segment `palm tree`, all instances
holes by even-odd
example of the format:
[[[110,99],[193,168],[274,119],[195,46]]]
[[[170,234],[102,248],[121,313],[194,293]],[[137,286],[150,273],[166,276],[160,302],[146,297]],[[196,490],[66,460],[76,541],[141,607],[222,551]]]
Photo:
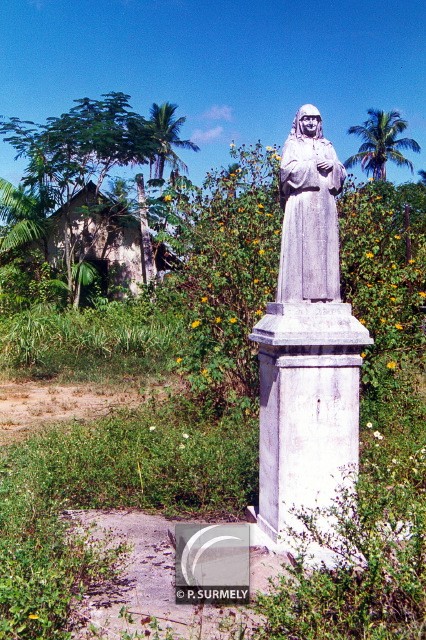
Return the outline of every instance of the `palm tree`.
[[[426,171],[424,170],[419,170],[418,172],[419,176],[420,174],[421,180],[420,182],[425,185],[426,185]]]
[[[421,150],[419,145],[415,140],[408,138],[397,139],[397,135],[404,131],[408,125],[407,121],[401,119],[399,111],[395,110],[388,112],[369,108],[368,113],[369,117],[363,124],[350,127],[347,133],[357,135],[364,140],[357,153],[346,160],[345,165],[348,169],[360,162],[361,167],[367,174],[372,173],[374,180],[386,180],[386,162],[389,160],[400,166],[408,167],[413,173],[413,164],[401,154],[401,149],[408,149],[417,153]]]
[[[175,118],[174,115],[177,108],[176,104],[166,102],[160,105],[154,103],[150,110],[150,118],[148,124],[153,140],[157,147],[157,152],[150,158],[150,177],[152,177],[152,168],[154,165],[154,177],[162,180],[164,171],[165,164],[169,163],[173,169],[177,168],[186,173],[188,169],[184,162],[179,158],[173,149],[174,147],[199,151],[199,147],[189,140],[180,140],[179,133],[182,126],[186,122],[186,117]]]

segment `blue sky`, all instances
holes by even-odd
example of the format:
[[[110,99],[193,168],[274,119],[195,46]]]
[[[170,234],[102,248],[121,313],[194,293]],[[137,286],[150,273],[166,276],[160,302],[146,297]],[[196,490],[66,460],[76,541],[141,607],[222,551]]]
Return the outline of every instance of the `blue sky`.
[[[154,0],[2,0],[0,10],[0,54],[2,62],[2,89],[0,97],[0,114],[40,122],[69,110],[75,99],[87,96],[95,99],[112,90],[130,94],[133,109],[147,117],[151,103],[169,101],[179,104],[177,113],[188,117],[181,136],[195,140],[202,150],[197,154],[187,152],[180,155],[189,166],[191,179],[199,184],[209,168],[229,165],[229,143],[261,143],[281,146],[288,133],[297,107],[310,101],[322,111],[325,135],[333,142],[341,161],[356,152],[361,141],[345,133],[350,125],[363,123],[368,108],[398,109],[410,125],[406,133],[422,146],[421,154],[406,153],[417,169],[426,169],[426,3],[422,0],[406,0],[404,4],[393,0],[326,0],[322,3],[298,3],[285,0],[256,1]],[[0,176],[18,183],[24,164],[13,161],[14,150],[0,141]],[[411,173],[388,164],[388,178],[397,182],[411,180]]]

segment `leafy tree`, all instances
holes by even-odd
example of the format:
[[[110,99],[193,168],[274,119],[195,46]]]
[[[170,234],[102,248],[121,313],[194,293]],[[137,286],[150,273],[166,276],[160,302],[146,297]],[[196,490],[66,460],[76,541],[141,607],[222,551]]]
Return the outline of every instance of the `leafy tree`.
[[[402,154],[401,150],[411,150],[417,153],[420,151],[420,147],[416,141],[410,138],[396,138],[401,133],[407,128],[408,124],[406,120],[401,119],[399,111],[395,110],[388,112],[369,108],[368,112],[369,118],[361,125],[356,125],[349,128],[347,133],[359,136],[364,142],[360,147],[358,153],[347,159],[345,163],[346,168],[350,168],[359,163],[368,176],[372,172],[374,180],[386,180],[386,164],[389,160],[400,166],[408,167],[413,173],[413,164]]]
[[[181,140],[179,137],[180,130],[187,118],[183,117],[175,118],[175,113],[177,108],[176,104],[166,102],[160,105],[154,103],[150,110],[149,130],[156,145],[155,153],[150,157],[150,177],[152,177],[152,169],[154,166],[154,178],[158,179],[162,179],[166,162],[169,163],[173,169],[179,169],[187,173],[187,167],[172,148],[174,147],[199,151],[199,147],[189,140]]]
[[[82,240],[82,229],[72,224],[71,207],[74,197],[91,183],[95,184],[95,195],[88,198],[85,209],[86,216],[100,214],[106,203],[99,198],[101,186],[114,167],[132,164],[137,165],[147,163],[157,147],[147,123],[143,117],[131,111],[127,94],[113,92],[104,95],[102,100],[79,99],[70,111],[58,117],[48,118],[46,125],[37,125],[32,122],[12,118],[0,125],[0,134],[17,150],[17,157],[26,157],[28,163],[22,183],[32,197],[37,197],[44,217],[60,207],[65,220],[63,235],[63,254],[68,286],[73,302],[78,305],[80,285],[76,278],[79,274],[86,282],[90,276],[90,268],[83,265],[88,251],[96,240],[95,236],[101,232],[102,225],[98,224],[89,248]]]

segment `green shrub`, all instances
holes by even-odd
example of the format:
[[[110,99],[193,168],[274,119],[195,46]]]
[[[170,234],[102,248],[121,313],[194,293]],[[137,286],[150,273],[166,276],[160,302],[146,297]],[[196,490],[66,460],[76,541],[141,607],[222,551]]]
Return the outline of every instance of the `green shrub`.
[[[426,510],[424,500],[415,495],[415,486],[404,485],[393,491],[373,483],[371,478],[363,477],[358,486],[358,496],[345,492],[331,509],[299,515],[310,533],[300,542],[300,555],[286,568],[270,596],[260,596],[258,604],[267,621],[266,625],[256,634],[256,638],[303,640],[346,640],[350,638],[366,640],[417,639],[423,638],[426,627],[426,569],[425,558]],[[332,552],[337,560],[335,566],[328,568],[324,565],[315,571],[307,569],[305,563],[310,553],[305,548],[308,540],[320,543]],[[334,517],[334,531],[325,533],[317,523],[317,517]],[[426,470],[424,455],[422,473]]]
[[[202,190],[170,188],[166,194],[170,198],[169,207],[181,221],[178,247],[188,256],[182,269],[175,277],[175,287],[181,294],[181,305],[187,309],[187,331],[177,359],[178,370],[187,376],[194,392],[217,407],[223,407],[233,402],[238,395],[256,398],[258,374],[257,347],[247,338],[251,329],[265,312],[266,302],[273,299],[278,270],[278,259],[281,233],[282,215],[278,200],[277,171],[279,159],[275,149],[264,149],[259,145],[230,151],[235,164],[229,169],[208,174]]]
[[[124,545],[112,549],[92,539],[89,534],[81,535],[69,535],[69,525],[58,517],[59,507],[39,491],[33,470],[21,468],[19,461],[10,455],[2,456],[0,467],[0,640],[69,639],[75,603],[89,586],[103,579],[114,575]]]
[[[341,223],[341,260],[342,282],[345,300],[352,303],[355,315],[369,330],[375,341],[374,345],[366,349],[364,354],[363,383],[368,388],[377,388],[391,380],[402,380],[407,377],[399,374],[411,364],[419,368],[426,341],[423,325],[424,315],[420,308],[426,297],[426,238],[425,233],[426,189],[422,184],[396,187],[389,182],[374,182],[357,188],[350,182],[339,204]],[[410,227],[406,225],[405,212],[406,204],[411,208]]]

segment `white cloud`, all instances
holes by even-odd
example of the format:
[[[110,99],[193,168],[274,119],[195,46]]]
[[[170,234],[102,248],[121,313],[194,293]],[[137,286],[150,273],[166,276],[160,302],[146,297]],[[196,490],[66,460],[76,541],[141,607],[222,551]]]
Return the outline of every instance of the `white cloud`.
[[[208,143],[212,142],[221,136],[223,132],[223,127],[217,125],[217,127],[210,129],[204,131],[200,129],[195,130],[191,137],[191,141],[195,143]]]
[[[215,120],[232,121],[233,117],[232,111],[232,107],[225,105],[220,106],[218,105],[214,105],[205,112],[204,112],[202,116],[204,119]]]

